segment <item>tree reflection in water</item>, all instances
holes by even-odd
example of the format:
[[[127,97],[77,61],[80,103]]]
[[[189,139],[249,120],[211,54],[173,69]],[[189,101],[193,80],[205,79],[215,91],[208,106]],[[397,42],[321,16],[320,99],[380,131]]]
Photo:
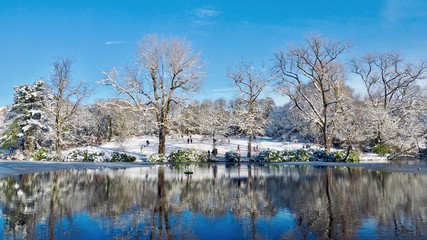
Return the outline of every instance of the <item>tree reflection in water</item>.
[[[367,171],[361,168],[338,167],[334,168],[306,166],[235,164],[227,165],[207,165],[176,165],[114,170],[79,170],[29,174],[0,179],[0,205],[2,213],[0,225],[3,229],[0,238],[84,239],[89,238],[144,239],[207,238],[266,239],[291,238],[332,238],[347,239],[372,237],[377,238],[427,238],[427,174],[391,173]],[[190,168],[194,175],[183,174]]]

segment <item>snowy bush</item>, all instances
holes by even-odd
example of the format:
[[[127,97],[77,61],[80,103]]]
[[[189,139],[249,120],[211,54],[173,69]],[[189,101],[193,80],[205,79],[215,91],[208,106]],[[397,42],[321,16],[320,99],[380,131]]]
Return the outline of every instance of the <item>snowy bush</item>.
[[[42,160],[47,159],[49,154],[49,150],[45,148],[40,148],[36,150],[30,155],[31,160],[38,161]]]
[[[236,152],[232,151],[230,151],[225,153],[225,160],[229,162],[233,162],[240,161],[240,154]]]
[[[360,153],[356,151],[352,150],[351,150],[346,160],[344,161],[353,163],[355,162],[359,162],[360,160]],[[334,152],[335,157],[336,161],[339,161],[344,160],[346,153],[345,151],[336,151],[338,152]]]
[[[373,152],[381,156],[384,156],[388,154],[391,154],[391,148],[390,146],[386,144],[383,144],[379,143],[381,144],[376,144],[373,149]]]
[[[255,160],[259,162],[281,162],[285,161],[285,159],[281,152],[277,150],[267,150],[259,153]]]
[[[113,162],[133,162],[137,159],[136,158],[135,156],[128,155],[125,153],[114,152],[111,154],[111,158],[110,161]]]
[[[311,155],[309,159],[311,161],[315,161],[330,162],[334,162],[336,159],[336,155],[335,157],[334,153],[328,153],[324,150],[315,150]]]
[[[285,150],[281,152],[281,154],[285,160],[290,161],[309,161],[310,159],[310,153],[304,149],[299,149],[295,150]]]
[[[149,162],[167,162],[167,157],[163,154],[151,154],[149,157]]]
[[[104,152],[90,152],[87,150],[82,150],[76,149],[68,154],[68,155],[64,157],[64,161],[71,162],[103,162],[105,161],[104,154],[105,156]]]
[[[168,157],[168,161],[171,162],[202,162],[207,161],[207,157],[204,155],[200,153],[195,150],[191,149],[187,149],[181,150],[182,149],[172,152]]]

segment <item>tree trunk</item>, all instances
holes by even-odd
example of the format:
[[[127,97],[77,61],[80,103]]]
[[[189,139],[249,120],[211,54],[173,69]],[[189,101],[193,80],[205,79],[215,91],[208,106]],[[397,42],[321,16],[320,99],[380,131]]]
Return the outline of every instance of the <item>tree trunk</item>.
[[[248,148],[247,157],[250,158],[251,156],[252,142],[252,138],[253,138],[250,134],[248,141]]]
[[[159,141],[158,154],[165,154],[166,137],[167,131],[165,127],[164,126],[160,126],[159,131]]]
[[[324,126],[323,129],[323,139],[325,151],[328,153],[330,152],[331,144],[330,138],[329,138],[328,134],[328,130],[326,126]]]
[[[108,142],[109,142],[111,141],[113,136],[112,121],[112,117],[109,117],[108,122]]]

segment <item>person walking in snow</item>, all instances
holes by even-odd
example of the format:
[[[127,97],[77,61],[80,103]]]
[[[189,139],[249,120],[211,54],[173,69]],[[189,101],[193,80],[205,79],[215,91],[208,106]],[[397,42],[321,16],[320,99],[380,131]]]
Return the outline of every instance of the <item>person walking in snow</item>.
[[[146,146],[148,147],[150,143],[149,140],[146,140]]]
[[[143,153],[144,149],[144,145],[141,145],[140,150],[141,153]]]
[[[237,145],[237,151],[240,151],[240,145]]]

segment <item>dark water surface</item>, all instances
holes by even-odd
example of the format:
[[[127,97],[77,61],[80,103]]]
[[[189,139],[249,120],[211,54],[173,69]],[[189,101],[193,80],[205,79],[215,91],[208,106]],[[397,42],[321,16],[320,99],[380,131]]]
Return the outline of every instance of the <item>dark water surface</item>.
[[[209,165],[200,165],[171,165],[115,170],[73,170],[28,174],[0,179],[0,239],[7,239],[288,239],[379,239],[427,239],[427,174],[369,171],[362,168],[275,165]],[[193,171],[194,175],[184,175],[187,170]]]

